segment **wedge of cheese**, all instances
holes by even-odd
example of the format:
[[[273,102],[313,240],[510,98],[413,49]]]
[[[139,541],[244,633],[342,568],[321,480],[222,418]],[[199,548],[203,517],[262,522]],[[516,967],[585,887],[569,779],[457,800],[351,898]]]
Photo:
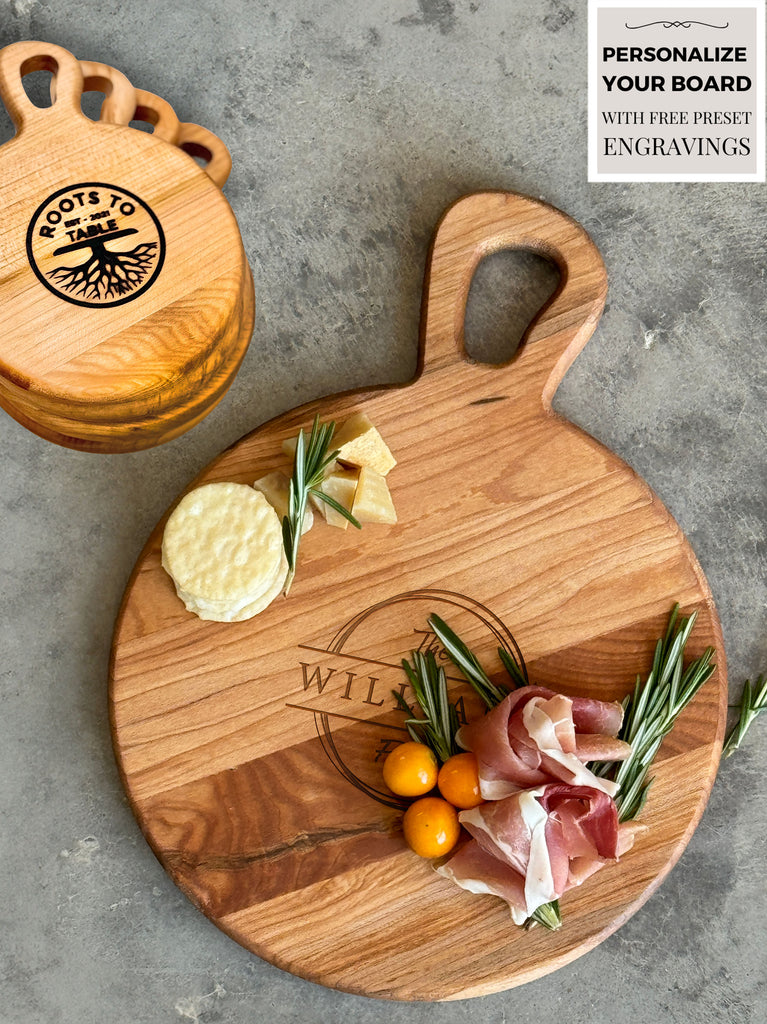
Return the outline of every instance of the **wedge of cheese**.
[[[297,435],[282,440],[281,447],[284,454],[292,461],[295,459],[295,455],[298,439]]]
[[[389,489],[385,479],[382,475],[369,467],[365,466],[360,469],[353,503],[351,509],[353,515],[362,523],[372,523],[393,524],[397,523],[397,516]]]
[[[284,517],[288,514],[290,481],[284,473],[277,471],[261,477],[253,483],[253,487],[264,495],[275,510],[281,523]],[[304,534],[313,526],[313,511],[307,506],[303,522],[301,534]]]
[[[343,463],[358,467],[369,467],[384,477],[396,465],[396,461],[381,435],[365,413],[360,412],[353,415],[340,426],[333,438],[332,445],[339,450],[337,459]]]
[[[351,511],[354,501],[358,478],[358,471],[349,469],[337,468],[326,475],[319,489],[334,499],[343,507]],[[331,506],[320,498],[310,495],[311,502],[324,518],[328,524],[345,530],[349,525],[349,521]]]

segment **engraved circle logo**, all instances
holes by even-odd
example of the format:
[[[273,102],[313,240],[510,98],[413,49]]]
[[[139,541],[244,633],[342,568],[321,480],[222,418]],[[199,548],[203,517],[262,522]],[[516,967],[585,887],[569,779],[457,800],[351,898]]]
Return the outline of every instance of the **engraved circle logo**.
[[[451,700],[455,702],[460,725],[479,717],[484,709],[475,692],[451,663],[428,622],[429,614],[438,613],[483,656],[491,674],[506,674],[495,654],[500,647],[521,666],[525,665],[520,649],[509,629],[491,610],[472,598],[451,591],[424,589],[391,596],[353,616],[332,635],[299,643],[293,672],[297,686],[285,705],[294,713],[312,714],[318,739],[331,763],[353,786],[381,804],[402,809],[408,803],[382,788],[381,765],[389,751],[408,738],[401,700],[410,707],[414,699],[402,667],[403,658],[410,659],[413,651],[432,652],[445,669]]]
[[[93,308],[117,306],[135,299],[150,287],[160,272],[165,257],[165,239],[160,223],[151,208],[135,194],[117,186],[102,183],[88,182],[65,187],[52,194],[35,211],[27,232],[27,256],[37,277],[48,290],[69,303]]]

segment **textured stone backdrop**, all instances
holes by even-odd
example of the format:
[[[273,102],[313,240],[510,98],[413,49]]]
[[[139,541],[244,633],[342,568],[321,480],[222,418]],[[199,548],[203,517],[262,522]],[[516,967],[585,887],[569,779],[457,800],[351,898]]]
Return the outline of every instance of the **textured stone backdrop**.
[[[442,210],[458,195],[481,188],[513,189],[547,199],[585,224],[603,253],[611,282],[602,324],[558,391],[555,407],[623,457],[652,485],[686,531],[710,580],[723,623],[734,698],[744,677],[767,669],[767,469],[765,413],[765,186],[760,184],[588,184],[586,180],[586,4],[575,0],[383,0],[376,4],[286,0],[176,0],[172,3],[56,0],[0,0],[0,44],[40,38],[122,69],[133,82],[168,99],[181,118],[208,126],[228,144],[235,163],[226,193],[237,215],[255,278],[258,307],[253,343],[230,394],[199,427],[165,447],[134,455],[92,457],[43,443],[0,412],[0,1023],[5,1024],[157,1024],[161,1022],[403,1022],[522,1021],[755,1024],[766,1021],[765,876],[767,721],[756,726],[746,750],[723,766],[705,817],[677,868],[640,913],[595,951],[545,980],[495,997],[444,1005],[387,1005],[318,988],[262,963],[219,932],[175,889],[149,851],[124,800],[108,740],[106,685],[111,630],[127,576],[150,530],[177,493],[219,451],[265,419],[316,396],[369,383],[407,380],[415,369],[421,282],[429,237]],[[502,253],[482,264],[472,288],[467,328],[471,353],[490,362],[505,358],[556,279],[546,264],[529,257]],[[0,111],[0,142],[12,136],[10,122]]]

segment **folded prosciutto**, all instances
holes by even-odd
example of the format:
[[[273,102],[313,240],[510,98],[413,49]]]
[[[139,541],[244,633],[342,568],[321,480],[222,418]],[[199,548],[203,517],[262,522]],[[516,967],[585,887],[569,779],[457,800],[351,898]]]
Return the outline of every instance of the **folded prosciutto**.
[[[482,718],[462,727],[456,736],[459,744],[477,756],[481,796],[486,800],[498,800],[524,789],[559,781],[578,786],[590,786],[613,797],[617,790],[616,783],[597,777],[584,764],[589,761],[623,760],[631,753],[630,745],[616,738],[622,722],[623,712],[621,704],[580,697],[571,698],[542,687],[526,686],[514,691]]]
[[[555,783],[516,793],[501,800],[488,802],[460,814],[458,819],[474,838],[456,851],[437,871],[470,892],[494,894],[507,901],[515,924],[523,924],[537,908],[558,898],[571,888],[580,884],[604,864],[616,859],[633,844],[635,829],[633,825],[619,825],[614,800],[602,791],[589,787]]]

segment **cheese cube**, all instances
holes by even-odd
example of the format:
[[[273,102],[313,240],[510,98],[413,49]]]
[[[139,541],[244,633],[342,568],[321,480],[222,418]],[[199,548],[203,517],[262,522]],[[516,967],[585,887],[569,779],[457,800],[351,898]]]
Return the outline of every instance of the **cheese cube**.
[[[297,446],[298,436],[294,435],[283,440],[281,444],[281,448],[284,454],[290,458],[292,463],[295,459],[295,454]]]
[[[275,510],[281,522],[288,513],[289,501],[289,492],[290,482],[287,476],[281,472],[273,472],[253,482],[253,488],[262,493]],[[305,534],[313,526],[313,511],[307,506],[304,516],[301,534]]]
[[[354,466],[371,468],[384,477],[396,464],[394,457],[378,431],[365,413],[356,413],[343,423],[335,434],[332,442],[333,448],[339,448],[338,460]]]
[[[366,466],[360,469],[359,477],[352,507],[352,514],[362,523],[376,523],[393,524],[397,522],[397,517],[389,489],[383,475]]]
[[[358,471],[338,468],[326,475],[319,489],[333,498],[343,507],[351,511],[354,500],[358,477]],[[327,503],[311,494],[310,499],[315,507],[325,519],[328,524],[346,530],[349,524],[348,520]]]

